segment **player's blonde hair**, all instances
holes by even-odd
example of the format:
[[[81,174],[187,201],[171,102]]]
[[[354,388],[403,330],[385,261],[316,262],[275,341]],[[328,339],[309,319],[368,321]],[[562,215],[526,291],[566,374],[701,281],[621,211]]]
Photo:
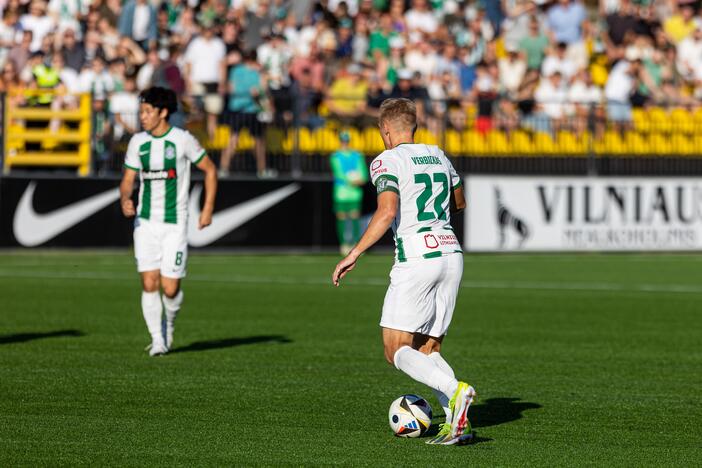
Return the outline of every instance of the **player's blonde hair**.
[[[416,106],[413,101],[405,98],[391,98],[383,101],[380,107],[379,124],[387,123],[393,126],[395,130],[402,131],[409,131],[414,132],[417,122]]]

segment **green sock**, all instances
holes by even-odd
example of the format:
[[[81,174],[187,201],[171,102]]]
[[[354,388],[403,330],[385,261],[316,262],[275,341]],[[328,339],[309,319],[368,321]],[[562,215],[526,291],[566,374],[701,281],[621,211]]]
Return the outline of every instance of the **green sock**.
[[[346,226],[346,220],[344,219],[339,219],[337,218],[336,226],[338,241],[339,239],[339,244],[342,245],[345,243],[345,239],[346,235],[345,236]]]
[[[360,240],[361,232],[361,227],[360,218],[356,218],[352,219],[352,236],[353,234],[352,243],[354,244]]]

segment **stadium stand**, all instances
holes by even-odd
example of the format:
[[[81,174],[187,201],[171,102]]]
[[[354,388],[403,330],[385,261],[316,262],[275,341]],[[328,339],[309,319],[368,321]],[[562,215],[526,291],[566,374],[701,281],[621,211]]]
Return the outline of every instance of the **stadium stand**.
[[[4,1],[0,1],[0,91],[3,95],[4,171],[23,165],[80,167],[80,174],[118,172],[127,140],[138,127],[138,91],[152,85],[169,86],[181,96],[181,109],[172,121],[192,130],[216,158],[223,151],[231,167],[221,167],[221,174],[256,170],[264,178],[290,169],[327,171],[326,157],[338,148],[338,131],[349,130],[352,146],[370,157],[383,150],[374,122],[380,102],[387,97],[410,97],[420,105],[419,141],[441,145],[452,157],[502,159],[694,158],[702,157],[702,21],[696,0],[606,0],[582,2],[578,0],[326,0],[322,1],[176,0],[96,0]],[[73,119],[82,123],[61,122],[59,117]]]

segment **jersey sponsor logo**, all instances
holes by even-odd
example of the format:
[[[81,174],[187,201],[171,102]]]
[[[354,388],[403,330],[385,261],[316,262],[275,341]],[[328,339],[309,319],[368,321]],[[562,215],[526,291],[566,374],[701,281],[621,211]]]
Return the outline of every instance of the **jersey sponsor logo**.
[[[434,165],[441,164],[441,160],[437,157],[433,156],[421,156],[419,157],[411,157],[411,159],[415,165]]]
[[[382,169],[378,169],[372,172],[372,175],[375,176],[379,174],[382,174],[388,172],[387,168],[380,168]]]
[[[13,221],[13,233],[18,243],[26,247],[32,247],[40,245],[48,241],[94,214],[119,199],[119,189],[115,188],[61,208],[48,213],[37,213],[33,206],[33,196],[36,189],[36,182],[32,181],[28,185],[17,206]]]
[[[198,222],[200,214],[200,198],[202,191],[202,185],[195,185],[190,195],[189,204],[188,243],[194,247],[199,247],[209,245],[249,221],[299,190],[301,186],[295,182],[273,191],[220,211],[214,214],[212,218],[212,225],[202,230],[198,229]]]
[[[374,160],[371,166],[371,170],[374,171],[378,169],[382,166],[382,160]]]
[[[439,247],[439,242],[436,237],[432,234],[426,234],[424,237],[425,246],[430,249],[434,249],[438,247]]]
[[[162,180],[175,179],[177,178],[177,174],[175,169],[170,169],[167,170],[142,171],[142,176],[144,180]]]

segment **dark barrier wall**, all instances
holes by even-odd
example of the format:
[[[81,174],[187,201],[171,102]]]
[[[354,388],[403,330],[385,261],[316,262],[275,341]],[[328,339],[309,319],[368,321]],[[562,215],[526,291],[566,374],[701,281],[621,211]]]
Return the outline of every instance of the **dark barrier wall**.
[[[69,178],[61,179],[0,177],[0,247],[118,247],[132,245],[133,220],[124,219],[119,208],[118,179],[85,179]],[[193,247],[232,248],[332,248],[337,245],[331,195],[332,183],[328,180],[286,180],[262,181],[249,179],[220,181],[213,224],[203,231],[189,230],[189,241]],[[369,183],[364,203],[364,216],[371,215],[375,206],[375,195],[372,187]],[[195,180],[191,185],[191,197],[202,197],[202,182]],[[191,200],[191,218],[197,221],[198,205]],[[462,220],[459,216],[452,224],[461,235]],[[392,238],[388,233],[383,240],[382,245],[392,245]]]

